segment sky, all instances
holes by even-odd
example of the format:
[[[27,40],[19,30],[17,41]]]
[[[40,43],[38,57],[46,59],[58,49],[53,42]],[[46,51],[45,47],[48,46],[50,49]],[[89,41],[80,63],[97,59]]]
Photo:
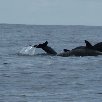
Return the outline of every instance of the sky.
[[[102,0],[0,0],[0,23],[18,24],[22,24],[45,25],[89,25],[102,26]]]

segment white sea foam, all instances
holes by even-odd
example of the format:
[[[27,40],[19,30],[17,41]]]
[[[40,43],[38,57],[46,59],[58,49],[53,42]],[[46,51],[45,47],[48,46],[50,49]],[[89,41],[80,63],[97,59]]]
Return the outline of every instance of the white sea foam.
[[[20,50],[19,54],[26,55],[34,55],[35,53],[35,49],[37,49],[31,46],[27,46],[29,47],[24,47]]]

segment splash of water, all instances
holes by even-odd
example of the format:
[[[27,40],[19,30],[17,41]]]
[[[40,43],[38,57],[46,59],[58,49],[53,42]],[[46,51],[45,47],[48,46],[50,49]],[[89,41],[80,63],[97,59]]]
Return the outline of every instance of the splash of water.
[[[23,47],[19,53],[21,53],[25,52],[25,51],[27,47]]]
[[[33,47],[32,55],[36,54],[35,53],[36,48]]]
[[[25,52],[29,52],[32,48],[32,46],[30,46],[26,48],[25,51]]]
[[[35,53],[36,48],[32,47],[33,46],[30,46],[22,48],[20,52],[19,53],[19,54],[26,55],[34,55]]]

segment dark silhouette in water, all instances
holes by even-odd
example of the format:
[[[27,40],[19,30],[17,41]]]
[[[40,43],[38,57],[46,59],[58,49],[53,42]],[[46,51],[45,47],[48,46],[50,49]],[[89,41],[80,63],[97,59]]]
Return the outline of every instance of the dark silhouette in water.
[[[38,48],[42,48],[46,53],[56,55],[57,53],[55,50],[48,46],[48,41],[46,41],[46,42],[42,44],[34,45],[34,47]]]
[[[65,52],[67,52],[71,50],[65,49],[62,50]]]
[[[98,43],[93,46],[94,48],[95,49],[102,52],[102,42],[100,42]]]
[[[85,40],[86,46],[88,48],[92,48],[90,49],[96,50],[102,52],[102,42],[100,42],[96,44],[93,46],[89,41]]]
[[[100,42],[96,44],[93,46],[92,45],[89,41],[84,42],[86,43],[86,46],[92,49],[102,52],[102,42]]]
[[[66,57],[71,56],[93,56],[102,55],[102,52],[98,51],[100,50],[95,49],[95,47],[91,45],[91,43],[86,40],[85,41],[86,46],[80,46],[75,48],[71,50],[64,49],[63,52],[64,50],[64,52],[57,54],[57,52],[50,47],[48,45],[48,41],[46,41],[46,42],[42,44],[34,45],[34,47],[38,48],[42,48],[46,53],[55,55],[60,56]],[[96,44],[98,48],[100,44],[97,45],[98,44]]]
[[[85,40],[85,44],[87,45],[83,46],[80,46],[73,49],[71,50],[82,49],[94,49],[92,45],[90,45],[92,44],[88,42],[90,41]]]
[[[87,45],[84,46],[80,46],[73,49],[69,51],[70,50],[65,49],[64,52],[63,52],[57,55],[65,57],[72,56],[93,56],[102,55],[102,52],[99,50],[94,48],[94,46],[92,46],[92,45],[89,41],[85,40],[85,44]],[[99,46],[98,45],[98,47],[99,47]]]

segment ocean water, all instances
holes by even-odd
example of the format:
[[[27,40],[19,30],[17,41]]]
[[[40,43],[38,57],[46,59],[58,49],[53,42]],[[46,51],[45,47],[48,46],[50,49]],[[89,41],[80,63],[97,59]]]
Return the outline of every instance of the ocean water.
[[[95,44],[102,41],[102,27],[100,26],[62,26],[34,25],[22,25],[4,24],[0,24],[0,102],[101,102],[102,100],[102,56],[98,56],[96,57],[92,56],[82,57],[68,57],[52,56],[44,54],[40,54],[42,53],[46,53],[40,49],[33,49],[31,48],[32,51],[28,51],[30,46],[28,45],[32,45],[48,41],[50,46],[55,49],[58,53],[62,51],[65,48],[70,49],[74,48],[78,46],[85,45],[84,40],[88,40],[89,41],[93,44]],[[24,48],[26,48],[27,53],[24,52]],[[17,54],[20,53],[22,54]]]

